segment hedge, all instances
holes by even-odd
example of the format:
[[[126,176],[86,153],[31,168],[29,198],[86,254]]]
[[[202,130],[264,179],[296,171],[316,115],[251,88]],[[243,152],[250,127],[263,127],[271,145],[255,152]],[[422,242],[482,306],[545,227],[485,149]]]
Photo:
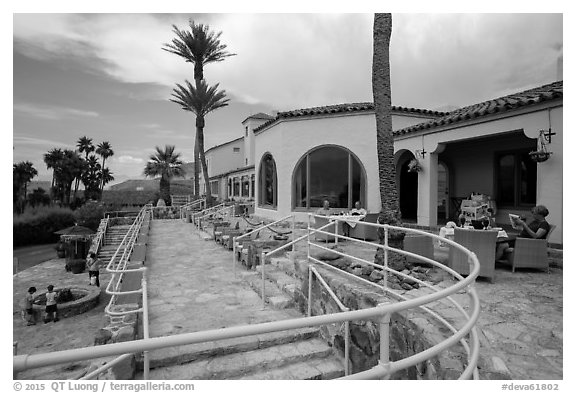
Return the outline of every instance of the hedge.
[[[26,246],[39,244],[54,243],[58,241],[59,237],[55,232],[70,226],[74,225],[75,221],[74,215],[71,209],[56,207],[38,207],[33,209],[27,209],[25,213],[21,215],[13,217],[13,246],[16,247]]]

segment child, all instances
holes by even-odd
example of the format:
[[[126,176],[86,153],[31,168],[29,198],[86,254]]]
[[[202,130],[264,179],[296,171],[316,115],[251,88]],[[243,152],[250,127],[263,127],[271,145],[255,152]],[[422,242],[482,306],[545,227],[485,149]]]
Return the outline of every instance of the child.
[[[46,294],[46,310],[45,308],[46,315],[43,323],[48,323],[52,319],[55,323],[59,320],[57,316],[57,304],[56,300],[57,292],[53,292],[54,286],[52,285],[47,286],[48,291]]]
[[[99,287],[99,261],[95,253],[91,252],[88,257],[87,260],[88,269],[90,285],[94,282],[95,285]],[[94,277],[94,280],[91,278]]]
[[[24,313],[26,318],[27,326],[36,325],[34,318],[33,305],[34,298],[33,294],[36,292],[36,288],[32,286],[32,287],[29,288],[27,293],[24,299]]]

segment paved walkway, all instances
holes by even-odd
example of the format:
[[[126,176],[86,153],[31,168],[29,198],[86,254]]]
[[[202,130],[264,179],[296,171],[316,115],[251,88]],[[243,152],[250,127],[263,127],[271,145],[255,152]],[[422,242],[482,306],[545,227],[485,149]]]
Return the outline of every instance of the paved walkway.
[[[149,303],[150,335],[153,337],[271,321],[299,317],[299,313],[294,310],[275,310],[268,308],[262,309],[262,300],[239,276],[235,280],[232,268],[232,253],[224,249],[213,241],[205,241],[193,225],[179,220],[154,220],[152,224],[145,264],[149,267]]]

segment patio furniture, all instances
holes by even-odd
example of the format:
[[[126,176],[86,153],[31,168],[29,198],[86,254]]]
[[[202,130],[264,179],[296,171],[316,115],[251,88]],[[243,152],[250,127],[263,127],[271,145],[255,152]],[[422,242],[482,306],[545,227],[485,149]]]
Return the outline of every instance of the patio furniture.
[[[404,250],[432,259],[434,259],[434,247],[432,238],[428,236],[422,235],[407,235],[404,239]],[[407,257],[407,262],[412,263],[425,264],[427,263],[423,261],[414,257]]]
[[[221,244],[226,248],[230,250],[234,249],[233,248],[233,239],[235,236],[239,236],[243,234],[242,230],[238,229],[234,229],[224,228],[222,232],[221,240]]]
[[[498,261],[511,265],[513,273],[516,268],[531,268],[544,269],[549,273],[548,252],[548,240],[550,235],[556,226],[550,224],[550,228],[545,239],[516,238],[513,248],[506,249],[505,259]]]
[[[372,226],[366,225],[362,225],[363,222],[370,223],[376,223],[379,215],[379,213],[368,213],[363,220],[359,221],[355,227],[350,229],[350,237],[361,239],[365,241],[370,241],[378,239],[377,228]]]
[[[476,254],[480,264],[480,271],[478,276],[485,277],[492,281],[495,275],[495,262],[496,240],[498,235],[498,231],[486,230],[481,230],[454,228],[454,241]],[[470,265],[467,256],[460,250],[450,247],[449,254],[448,266],[457,272],[463,275],[470,275]]]

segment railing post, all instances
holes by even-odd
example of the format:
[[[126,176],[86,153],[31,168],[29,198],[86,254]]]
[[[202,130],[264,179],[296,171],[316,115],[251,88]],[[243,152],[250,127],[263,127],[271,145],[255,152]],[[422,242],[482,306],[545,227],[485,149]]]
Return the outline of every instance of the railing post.
[[[233,239],[233,270],[234,278],[236,278],[236,273],[237,255],[236,240],[236,236],[234,236]]]
[[[262,307],[264,310],[265,306],[265,257],[265,253],[263,250],[261,253],[260,263],[261,263],[262,283],[261,287],[262,293]]]
[[[346,376],[350,374],[350,370],[349,363],[350,363],[349,358],[349,351],[350,331],[350,321],[346,320],[345,323],[345,364],[344,366],[345,370],[345,374]]]
[[[292,240],[293,242],[296,238],[295,231],[295,214],[293,214],[292,217]],[[295,243],[293,243],[292,246],[292,252],[296,251],[295,250]]]
[[[388,255],[388,231],[389,229],[387,224],[385,224],[384,231],[384,264],[383,275],[385,293],[388,286]]]
[[[311,316],[312,308],[312,282],[313,272],[310,266],[309,267],[309,274],[308,281],[309,279],[308,286],[308,305],[307,316],[309,317]]]
[[[390,360],[390,313],[386,313],[380,317],[379,322],[380,348],[380,353],[379,364],[383,366],[389,366]],[[388,305],[386,303],[382,303],[378,305],[379,307]],[[384,379],[389,379],[390,375],[388,374]]]
[[[339,245],[338,244],[338,239],[339,241],[337,234],[338,236],[338,225],[339,221],[338,220],[334,220],[334,226],[335,242],[335,246]]]
[[[145,268],[142,273],[142,292],[143,296],[142,300],[143,316],[143,331],[144,339],[149,339],[149,331],[148,310],[147,287],[147,268]],[[144,380],[149,380],[149,355],[148,351],[144,351],[143,356],[144,366]]]

